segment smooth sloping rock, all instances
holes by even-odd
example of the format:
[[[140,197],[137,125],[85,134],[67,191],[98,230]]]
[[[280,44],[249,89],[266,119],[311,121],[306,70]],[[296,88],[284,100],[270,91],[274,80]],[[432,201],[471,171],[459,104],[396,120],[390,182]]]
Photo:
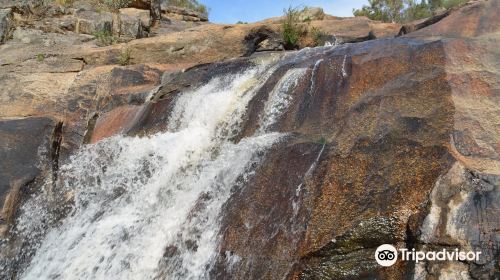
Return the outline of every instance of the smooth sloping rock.
[[[492,0],[490,1],[472,1],[460,9],[455,11],[435,24],[429,26],[408,34],[409,37],[428,37],[433,36],[455,38],[475,37],[485,34],[496,32],[500,23],[500,16],[498,12],[491,12],[500,10],[500,3],[496,0]]]
[[[156,66],[159,68],[155,68],[144,65],[133,65],[135,66],[123,67],[116,67],[112,69],[108,76],[107,89],[104,94],[100,95],[96,101],[96,105],[99,112],[105,112],[121,105],[139,105],[144,103],[152,90],[160,84],[162,75],[162,70],[161,66]]]
[[[42,117],[8,120],[0,120],[0,159],[0,207],[1,211],[0,222],[0,235],[2,238],[15,217],[16,211],[22,195],[30,192],[26,189],[29,184],[33,185],[33,181],[44,172],[44,176],[50,178],[52,175],[52,168],[56,168],[57,163],[58,143],[58,136],[60,125],[52,119]]]
[[[405,34],[410,33],[434,24],[438,22],[447,16],[451,13],[451,9],[443,12],[428,18],[424,19],[417,20],[403,25],[400,30],[397,36],[401,36]]]
[[[241,137],[255,133],[266,97],[285,72],[292,67],[308,68],[306,76],[298,81],[296,89],[288,93],[292,101],[288,109],[273,127],[278,131],[291,133],[289,138],[270,152],[245,187],[237,190],[226,206],[222,223],[222,241],[218,260],[211,273],[216,279],[350,279],[369,278],[398,279],[431,271],[426,277],[453,277],[448,267],[453,267],[463,275],[487,279],[493,277],[497,244],[496,229],[500,226],[495,219],[484,219],[495,211],[500,170],[498,156],[498,95],[498,50],[495,45],[498,35],[477,30],[475,36],[441,40],[433,32],[429,37],[416,39],[403,37],[365,42],[349,46],[302,51],[273,74],[249,106],[249,111]],[[154,132],[163,129],[171,102],[188,81],[194,88],[218,73],[231,73],[230,63],[191,69],[170,80],[167,86],[158,93],[159,101],[141,108],[124,108],[116,117],[131,130],[128,120],[138,121],[135,131]],[[382,269],[373,258],[374,249],[382,243],[391,243],[399,247],[415,248],[482,249],[486,255],[478,262],[425,264],[423,269],[401,261],[391,268]],[[482,14],[487,17],[495,11],[480,3],[472,15]],[[436,219],[436,210],[446,214]]]
[[[236,189],[221,218],[221,241],[216,263],[210,273],[216,279],[398,279],[418,277],[455,279],[459,276],[482,279],[493,279],[498,252],[498,219],[490,219],[498,209],[499,167],[499,97],[498,1],[481,1],[454,12],[437,23],[395,39],[382,39],[336,47],[303,50],[292,55],[283,55],[283,61],[251,103],[238,140],[255,132],[269,93],[290,68],[304,68],[304,76],[298,80],[295,89],[287,93],[291,104],[271,128],[289,135],[271,150],[242,188]],[[45,73],[39,81],[32,82],[33,75],[5,72],[2,77],[10,87],[3,88],[4,104],[15,104],[4,116],[20,115],[24,107],[35,114],[56,113],[57,103],[68,110],[61,133],[61,157],[66,157],[84,141],[93,142],[116,134],[145,135],[164,130],[174,99],[185,90],[198,87],[214,77],[238,72],[254,64],[254,59],[266,59],[277,53],[195,67],[182,71],[180,66],[229,58],[249,54],[244,38],[258,25],[207,25],[179,34],[133,41],[125,46],[131,48],[132,63],[153,62],[169,63],[173,71],[163,77],[163,83],[147,104],[144,95],[159,82],[161,69],[106,66],[87,69],[78,73]],[[391,243],[400,248],[482,249],[485,257],[476,262],[423,263],[417,267],[400,261],[390,268],[380,268],[373,259],[374,249],[382,243]],[[327,32],[342,31],[345,37],[356,38],[378,33],[375,26],[383,26],[361,18],[340,20],[322,20],[324,24],[340,23]],[[75,51],[89,64],[114,63],[124,44],[103,49],[87,49]],[[24,56],[12,50],[24,44],[19,40],[2,46],[1,59],[17,65],[26,57],[33,59],[35,53]],[[397,25],[381,28],[389,35]],[[76,69],[72,64],[66,68],[57,66],[51,69]],[[1,69],[14,70],[14,65],[3,65]],[[63,97],[46,93],[52,89]],[[59,81],[56,85],[44,85],[51,81]],[[27,37],[44,40],[40,35]],[[18,88],[22,89],[20,95],[13,94]],[[72,57],[68,51],[61,58]],[[65,75],[72,82],[62,82]]]
[[[407,219],[426,199],[439,175],[448,168],[452,160],[446,147],[453,122],[453,105],[450,101],[451,91],[445,78],[443,48],[437,43],[423,43],[389,40],[363,43],[359,46],[340,49],[313,56],[301,64],[309,69],[307,76],[299,81],[296,91],[291,92],[292,104],[274,127],[280,131],[293,133],[297,138],[272,153],[256,172],[256,176],[241,193],[237,193],[228,204],[223,230],[224,234],[223,250],[231,252],[241,260],[230,273],[233,278],[242,279],[246,277],[273,279],[296,275],[308,279],[350,279],[364,275],[389,279],[387,272],[382,271],[371,257],[379,241],[403,242]],[[347,243],[338,248],[332,240],[344,238],[354,228],[377,217],[392,221],[385,238],[373,239],[377,234],[374,227],[367,227],[358,238],[361,245]],[[251,108],[246,135],[250,135],[255,131],[262,101],[257,98]],[[404,276],[404,265],[391,269],[392,280]],[[262,90],[262,98],[274,87],[272,82]],[[386,65],[383,72],[375,65]],[[331,246],[336,250],[326,250],[324,246]],[[418,86],[413,80],[405,77],[412,77],[419,82]],[[415,57],[412,64],[407,63],[411,57]],[[346,257],[339,256],[339,249]],[[317,60],[319,66],[313,71]],[[311,89],[311,78],[315,85]]]
[[[134,105],[125,105],[117,108],[109,112],[104,113],[99,115],[89,140],[90,143],[95,143],[105,138],[113,136],[127,133],[137,121],[137,118],[141,112],[142,107]]]

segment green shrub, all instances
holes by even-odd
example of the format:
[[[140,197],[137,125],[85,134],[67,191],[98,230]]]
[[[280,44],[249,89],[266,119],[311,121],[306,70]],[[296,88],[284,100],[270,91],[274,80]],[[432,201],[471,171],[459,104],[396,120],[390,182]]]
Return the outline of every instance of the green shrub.
[[[412,21],[418,19],[427,18],[433,15],[431,7],[427,2],[423,1],[420,3],[418,3],[414,0],[407,0],[407,8],[402,11],[401,14],[401,21],[405,22]]]
[[[41,53],[36,55],[36,59],[39,63],[40,62],[44,61],[45,57],[45,55]]]
[[[325,38],[328,35],[320,29],[316,27],[312,27],[309,32],[312,36],[313,41],[315,46],[322,46],[326,43]]]
[[[285,43],[285,48],[290,49],[294,49],[298,47],[299,40],[304,34],[306,30],[300,23],[300,11],[296,8],[290,7],[284,10],[284,18],[282,23],[282,27],[281,34],[282,32],[282,37]]]
[[[442,7],[446,8],[444,9],[450,9],[459,6],[468,2],[468,0],[445,0],[443,1],[442,2]]]
[[[131,59],[131,51],[129,48],[125,48],[124,50],[123,48],[119,55],[118,59],[118,63],[123,66],[125,66],[129,64]]]
[[[360,9],[354,9],[352,13],[356,16],[365,16],[373,20],[377,20],[385,22],[401,22],[401,15],[404,8],[403,0],[369,0],[369,5],[365,5]]]
[[[102,29],[93,33],[94,38],[98,41],[99,45],[104,46],[112,45],[117,43],[117,38],[113,36],[111,31],[107,29]]]
[[[365,16],[373,20],[378,20],[386,22],[406,22],[429,17],[442,9],[450,9],[461,5],[467,2],[469,0],[431,0],[427,1],[423,0],[369,0],[369,5],[365,5],[360,9],[353,9],[353,14],[356,16]]]

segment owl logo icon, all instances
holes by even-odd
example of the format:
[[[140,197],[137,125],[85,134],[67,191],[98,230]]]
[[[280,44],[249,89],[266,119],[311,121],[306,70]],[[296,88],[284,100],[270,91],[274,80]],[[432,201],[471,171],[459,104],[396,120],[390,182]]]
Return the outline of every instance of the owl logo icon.
[[[396,263],[397,259],[397,251],[395,247],[389,244],[383,244],[376,249],[375,254],[375,258],[378,264],[385,267],[391,266]]]

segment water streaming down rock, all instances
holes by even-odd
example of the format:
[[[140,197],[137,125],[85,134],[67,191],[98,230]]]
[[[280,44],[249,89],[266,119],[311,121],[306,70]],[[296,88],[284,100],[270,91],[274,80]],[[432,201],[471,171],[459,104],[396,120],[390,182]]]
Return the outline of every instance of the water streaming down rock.
[[[270,95],[261,119],[261,129],[254,135],[235,143],[230,140],[238,134],[248,103],[274,70],[273,63],[263,63],[239,74],[217,77],[196,90],[179,95],[169,118],[167,131],[144,138],[117,136],[84,147],[71,158],[70,162],[61,168],[59,187],[67,199],[75,204],[60,223],[47,206],[51,200],[47,190],[34,197],[23,206],[17,229],[18,233],[32,239],[41,238],[40,244],[30,239],[36,252],[28,266],[21,275],[21,279],[164,279],[206,279],[217,250],[219,212],[233,190],[243,184],[267,149],[282,138],[283,134],[269,132],[268,128],[288,106],[286,93],[305,72],[305,68],[292,69],[278,82]],[[47,221],[53,221],[54,227],[48,230],[43,228]]]
[[[299,80],[306,72],[307,68],[295,68],[287,71],[284,76],[280,79],[274,89],[270,92],[268,101],[264,104],[264,111],[261,117],[259,124],[259,133],[263,133],[269,129],[269,127],[275,123],[277,119],[289,105],[291,101],[292,97],[289,93],[290,89],[296,86]]]

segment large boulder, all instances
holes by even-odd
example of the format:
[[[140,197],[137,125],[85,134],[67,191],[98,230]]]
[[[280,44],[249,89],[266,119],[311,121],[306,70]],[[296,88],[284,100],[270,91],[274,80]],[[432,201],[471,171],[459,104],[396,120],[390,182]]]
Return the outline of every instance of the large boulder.
[[[119,10],[119,14],[129,16],[133,18],[139,19],[144,27],[148,27],[149,28],[151,24],[151,21],[150,12],[146,10],[137,9],[133,8],[123,8]]]
[[[246,47],[248,51],[246,55],[250,55],[255,52],[270,51],[280,51],[284,50],[284,41],[281,35],[274,30],[268,27],[264,26],[259,26],[249,32],[249,34],[244,37]]]
[[[303,22],[305,21],[322,20],[325,18],[325,14],[322,8],[318,7],[306,7],[299,12],[299,17],[298,19]]]
[[[76,22],[75,32],[85,34],[93,35],[98,38],[113,40],[117,38],[105,38],[110,36],[122,37],[132,39],[147,37],[151,23],[149,11],[132,8],[122,8],[117,14],[108,12],[98,12],[90,10],[77,10],[75,14]]]
[[[195,11],[185,8],[173,6],[167,6],[162,4],[162,11],[165,15],[165,17],[189,22],[204,22],[208,21],[208,17],[205,15]]]
[[[112,13],[108,12],[98,12],[87,10],[80,10],[75,13],[77,20],[75,32],[80,33],[92,35],[107,32],[111,35],[113,24],[113,17]]]
[[[131,8],[125,8],[120,10],[118,19],[119,21],[119,35],[122,36],[133,39],[147,37],[151,24],[151,19],[148,11]],[[117,24],[115,21],[115,25]]]
[[[122,36],[126,38],[131,38],[133,39],[147,37],[147,31],[141,20],[137,18],[126,15],[120,15],[120,24],[119,22],[120,28],[120,36]]]

